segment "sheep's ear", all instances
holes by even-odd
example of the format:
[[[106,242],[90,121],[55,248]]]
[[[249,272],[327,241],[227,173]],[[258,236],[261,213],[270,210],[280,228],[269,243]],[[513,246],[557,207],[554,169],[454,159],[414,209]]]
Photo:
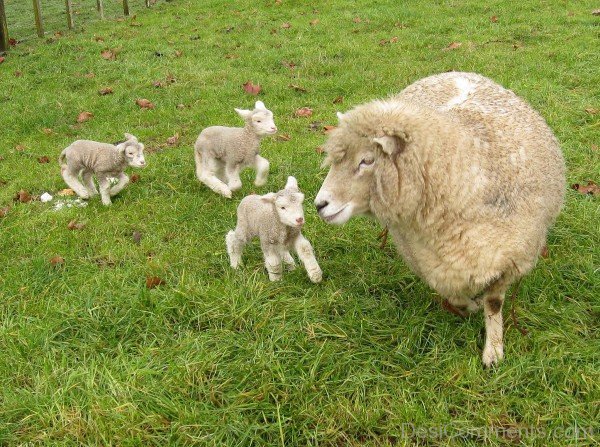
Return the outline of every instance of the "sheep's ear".
[[[407,139],[397,135],[387,135],[377,138],[373,138],[373,142],[380,146],[383,151],[384,152],[389,155],[402,152],[405,148],[407,143]]]
[[[255,109],[263,110],[267,110],[267,109],[262,101],[256,101],[255,105]]]
[[[124,153],[125,151],[126,146],[127,146],[126,142],[125,142],[118,144],[116,147],[118,152]]]
[[[262,196],[261,195],[261,200],[268,203],[274,203],[276,198],[276,193],[269,193]]]
[[[342,122],[345,116],[344,114],[340,112],[336,112],[337,117],[340,124]]]
[[[289,176],[287,180],[287,182],[285,186],[285,189],[299,190],[298,184],[296,178],[292,176]]]
[[[253,112],[249,110],[235,108],[234,110],[245,120],[250,119],[253,114]]]
[[[124,134],[126,140],[128,141],[131,140],[137,142],[138,142],[138,139],[134,135],[127,133]]]

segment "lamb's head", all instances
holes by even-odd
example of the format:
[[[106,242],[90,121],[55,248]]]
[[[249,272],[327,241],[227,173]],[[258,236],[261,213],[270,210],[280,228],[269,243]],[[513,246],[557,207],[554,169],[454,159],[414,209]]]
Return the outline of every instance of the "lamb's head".
[[[257,101],[254,110],[234,109],[245,121],[248,127],[249,125],[257,135],[261,136],[273,134],[278,131],[273,119],[273,113],[267,109],[262,101]]]
[[[405,151],[408,139],[407,135],[394,130],[393,117],[380,102],[360,106],[344,114],[338,113],[339,126],[331,132],[325,147],[327,156],[323,164],[331,167],[314,201],[320,217],[329,223],[342,225],[355,215],[371,214],[374,195],[386,191],[397,190],[398,180],[398,171],[395,166],[401,154]]]
[[[144,148],[144,145],[138,141],[137,137],[134,136],[128,133],[125,133],[125,141],[117,145],[117,150],[124,154],[126,160],[129,166],[142,168],[146,166],[146,164],[143,152]]]
[[[291,176],[289,176],[285,188],[275,193],[270,193],[262,196],[262,200],[273,205],[280,222],[289,227],[301,227],[304,223],[304,214],[303,205],[304,195],[300,191],[296,179]]]

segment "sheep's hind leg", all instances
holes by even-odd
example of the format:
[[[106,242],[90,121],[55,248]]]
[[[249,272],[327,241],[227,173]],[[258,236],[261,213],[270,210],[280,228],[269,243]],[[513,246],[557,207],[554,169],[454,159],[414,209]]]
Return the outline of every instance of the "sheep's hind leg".
[[[256,178],[254,184],[257,186],[263,186],[267,183],[267,179],[269,171],[269,165],[270,167],[269,161],[259,155],[256,155],[255,162],[254,166],[256,170]]]
[[[301,261],[304,265],[309,277],[312,282],[317,283],[322,280],[322,271],[314,255],[313,249],[309,241],[301,234],[296,239],[294,243],[294,247]]]
[[[233,192],[238,190],[242,187],[242,183],[240,177],[240,165],[235,165],[229,166],[225,165],[225,173],[229,189]]]
[[[219,161],[215,160],[207,160],[205,164],[203,158],[203,166],[197,170],[198,179],[212,190],[221,195],[231,199],[232,193],[228,186],[216,176],[219,168]]]
[[[261,245],[265,260],[265,266],[267,270],[269,277],[270,281],[277,281],[281,279],[282,275],[282,259],[280,253],[279,247],[274,247],[270,244],[266,243]]]
[[[111,187],[109,191],[110,195],[110,196],[114,196],[123,190],[125,187],[129,182],[129,178],[125,173],[121,173],[118,179],[118,183]]]
[[[89,199],[90,195],[86,187],[79,181],[78,177],[78,173],[74,173],[66,166],[61,166],[61,174],[63,178],[67,184],[80,198],[85,199]]]
[[[295,269],[296,266],[294,258],[292,256],[289,251],[284,251],[282,256],[284,264],[288,267],[286,268],[291,271]]]
[[[226,242],[227,252],[229,256],[230,260],[230,264],[233,269],[237,269],[237,268],[241,262],[242,258],[243,249],[246,243],[245,238],[239,237],[236,231],[230,230],[226,237]]]
[[[94,183],[93,178],[93,172],[89,171],[84,171],[82,174],[82,181],[88,192],[90,197],[92,197],[98,194],[98,191]]]
[[[111,205],[110,190],[110,182],[108,176],[104,175],[97,175],[101,199],[102,203],[107,206]]]
[[[489,286],[485,291],[482,296],[486,333],[485,345],[483,350],[482,359],[485,366],[489,367],[499,362],[504,357],[503,340],[503,325],[502,308],[506,291],[510,283],[501,277]]]

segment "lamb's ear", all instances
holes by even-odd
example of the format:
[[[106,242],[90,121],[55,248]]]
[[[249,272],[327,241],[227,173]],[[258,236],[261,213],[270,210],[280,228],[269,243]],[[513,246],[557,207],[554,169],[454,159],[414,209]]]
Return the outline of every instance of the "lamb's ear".
[[[373,138],[373,142],[380,146],[383,151],[387,154],[390,155],[403,152],[405,148],[407,143],[407,139],[405,136],[391,135],[387,135],[377,138]]]
[[[339,112],[336,112],[337,117],[340,124],[342,122],[345,116],[344,114],[338,111]]]
[[[267,110],[267,109],[262,101],[256,101],[255,105],[255,109],[263,110]]]
[[[248,120],[253,114],[253,112],[249,110],[235,108],[234,110],[245,120]]]
[[[262,196],[261,195],[261,200],[268,203],[274,203],[274,202],[276,198],[276,193],[268,193]]]
[[[287,180],[287,182],[284,189],[299,190],[298,184],[296,178],[292,176],[289,176]]]
[[[125,152],[125,149],[127,145],[127,142],[125,142],[118,144],[116,147],[117,151],[123,153]]]
[[[127,133],[124,134],[126,141],[133,141],[137,143],[138,141],[137,137],[134,136],[134,135]]]

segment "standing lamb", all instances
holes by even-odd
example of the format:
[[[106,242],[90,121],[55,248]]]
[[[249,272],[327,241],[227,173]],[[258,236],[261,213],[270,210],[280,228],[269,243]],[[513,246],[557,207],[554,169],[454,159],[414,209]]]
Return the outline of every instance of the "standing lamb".
[[[228,198],[232,197],[232,192],[241,188],[240,171],[246,167],[253,167],[256,171],[255,186],[262,186],[266,184],[269,168],[269,162],[258,154],[260,141],[264,136],[275,134],[277,130],[273,120],[273,113],[265,107],[263,102],[257,101],[253,110],[234,109],[245,121],[245,126],[241,128],[218,126],[208,127],[201,132],[195,144],[195,158],[197,178],[212,190]]]
[[[558,141],[542,117],[531,107],[511,91],[478,74],[451,72],[424,78],[407,87],[397,96],[359,106],[345,114],[338,114],[340,126],[331,133],[326,148],[330,170],[315,200],[320,217],[331,224],[343,224],[353,216],[363,214],[373,215],[390,231],[400,254],[412,270],[455,307],[473,312],[483,306],[486,329],[483,363],[488,367],[503,358],[503,333],[502,310],[505,294],[510,285],[533,268],[545,243],[548,229],[554,222],[562,207],[565,189],[565,167]]]
[[[304,265],[311,281],[317,283],[322,280],[322,272],[315,258],[311,243],[301,234],[301,228],[304,223],[304,213],[302,203],[305,197],[299,190],[296,179],[289,176],[285,188],[275,193],[269,193],[263,196],[251,195],[244,198],[240,203],[237,210],[237,224],[236,229],[229,232],[226,237],[227,250],[232,268],[236,269],[240,263],[244,245],[255,237],[259,237],[265,260],[265,265],[271,281],[281,280],[282,272],[282,261],[292,270],[295,266],[295,262],[289,251],[293,248]]]
[[[111,205],[110,197],[119,193],[129,182],[129,177],[123,172],[127,166],[144,168],[146,164],[143,152],[145,146],[134,136],[125,132],[126,141],[116,145],[86,140],[78,140],[63,150],[59,158],[59,163],[61,167],[61,173],[68,186],[82,199],[87,199],[99,193],[92,178],[95,173],[98,182],[102,203],[106,205]],[[117,178],[118,182],[111,187],[109,178]],[[80,175],[83,183],[78,179]]]

